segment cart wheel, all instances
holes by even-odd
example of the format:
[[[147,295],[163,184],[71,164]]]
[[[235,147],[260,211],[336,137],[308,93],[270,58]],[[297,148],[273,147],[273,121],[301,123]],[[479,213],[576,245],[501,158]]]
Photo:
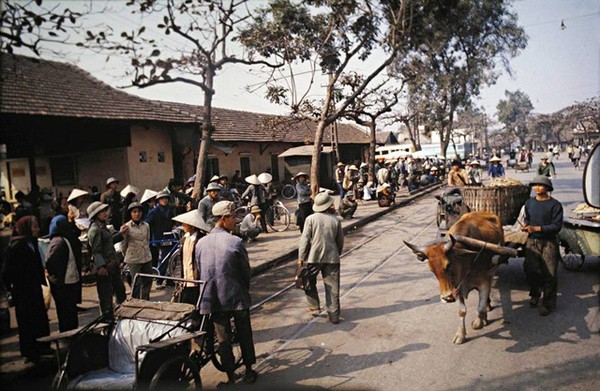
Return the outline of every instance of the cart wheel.
[[[564,268],[571,271],[577,271],[581,270],[584,264],[585,258],[583,255],[580,255],[571,253],[563,255],[560,259],[562,263]]]
[[[159,390],[166,389],[170,390],[177,389],[182,389],[201,390],[202,388],[201,380],[199,370],[195,364],[187,357],[175,357],[162,364],[152,378],[149,388],[151,390]]]

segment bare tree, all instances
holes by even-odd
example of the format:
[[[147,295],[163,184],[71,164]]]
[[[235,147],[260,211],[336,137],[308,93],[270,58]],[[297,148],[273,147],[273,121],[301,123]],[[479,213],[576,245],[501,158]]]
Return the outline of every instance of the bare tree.
[[[202,194],[207,156],[214,129],[212,122],[212,100],[215,93],[215,80],[222,67],[227,64],[262,65],[272,68],[280,67],[284,62],[272,62],[246,55],[239,46],[233,43],[238,28],[246,23],[250,17],[249,0],[222,0],[204,1],[174,0],[130,0],[127,5],[135,8],[133,13],[158,18],[157,28],[163,32],[164,36],[169,36],[169,43],[158,40],[156,36],[151,35],[145,25],[115,35],[109,26],[97,32],[87,31],[87,47],[104,51],[115,51],[131,57],[132,75],[132,85],[142,88],[168,83],[184,83],[197,86],[203,95],[203,106],[201,134],[193,196],[197,198]],[[277,55],[270,58],[278,59]]]

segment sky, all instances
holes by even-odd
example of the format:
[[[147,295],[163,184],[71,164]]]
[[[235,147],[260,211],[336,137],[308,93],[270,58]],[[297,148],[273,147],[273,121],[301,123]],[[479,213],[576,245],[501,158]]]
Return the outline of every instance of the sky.
[[[520,25],[524,27],[529,39],[527,48],[511,61],[512,76],[504,72],[495,85],[484,88],[476,104],[483,107],[489,115],[494,115],[499,100],[504,99],[504,90],[515,91],[519,89],[529,96],[536,113],[552,113],[579,101],[600,95],[600,0],[515,0],[512,8],[518,15]],[[239,110],[275,114],[286,114],[287,108],[268,102],[260,85],[265,75],[255,68],[231,65],[224,68],[217,77],[215,83],[216,94],[213,101],[213,106]],[[70,47],[59,60],[74,63],[89,72],[95,77],[115,87],[119,88],[130,84],[126,75],[127,61],[113,56],[84,52]],[[180,83],[176,83],[141,89],[132,87],[124,89],[129,93],[146,98],[202,105],[203,93],[196,87]],[[96,1],[92,3],[95,10],[108,6],[107,10],[86,23],[93,23],[108,20],[118,28],[127,29],[135,28],[139,21],[126,10],[120,9],[121,2],[110,1],[105,3]],[[46,4],[74,7],[78,0],[64,1],[48,0]],[[56,56],[45,54],[42,56],[56,60]],[[150,26],[155,24],[146,20],[145,26]],[[255,0],[263,4],[263,0]]]

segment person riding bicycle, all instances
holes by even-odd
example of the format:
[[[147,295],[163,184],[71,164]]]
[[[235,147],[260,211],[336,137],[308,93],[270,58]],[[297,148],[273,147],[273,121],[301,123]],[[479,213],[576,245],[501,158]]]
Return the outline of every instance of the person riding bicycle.
[[[219,344],[219,351],[228,379],[228,383],[234,383],[236,379],[235,366],[231,343],[231,318],[233,318],[242,353],[243,361],[246,368],[243,380],[247,383],[255,383],[258,374],[252,368],[256,361],[255,351],[250,318],[250,309],[251,299],[249,290],[250,286],[251,270],[247,251],[242,239],[231,234],[236,225],[235,206],[233,202],[227,201],[220,201],[213,206],[212,213],[218,219],[215,226],[209,234],[198,241],[195,247],[195,258],[196,266],[200,273],[201,280],[206,281],[206,287],[200,303],[200,313],[204,315],[210,314],[210,318],[214,325],[215,334]]]

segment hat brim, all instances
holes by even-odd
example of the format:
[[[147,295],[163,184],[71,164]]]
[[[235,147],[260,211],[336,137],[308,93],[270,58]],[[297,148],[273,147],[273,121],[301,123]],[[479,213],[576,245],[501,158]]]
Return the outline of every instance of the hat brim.
[[[109,208],[109,205],[107,204],[102,204],[102,205],[95,209],[92,213],[88,215],[88,219],[92,219],[101,212]]]
[[[314,212],[323,212],[330,208],[334,201],[333,197],[330,197],[328,201],[326,203],[319,205],[314,204],[312,208]]]
[[[554,191],[553,186],[548,186],[550,185],[541,182],[537,182],[538,181],[534,182],[530,182],[529,185],[531,187],[532,187],[536,185],[540,185],[545,187],[549,190],[547,191]]]

